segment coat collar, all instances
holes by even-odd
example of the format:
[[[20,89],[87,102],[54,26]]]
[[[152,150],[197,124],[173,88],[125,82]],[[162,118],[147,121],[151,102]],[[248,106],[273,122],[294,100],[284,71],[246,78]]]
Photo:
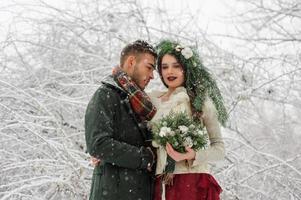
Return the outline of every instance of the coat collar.
[[[102,83],[121,92],[126,93],[126,91],[118,85],[116,81],[114,79],[112,75],[108,75],[110,76],[106,76],[101,82]]]

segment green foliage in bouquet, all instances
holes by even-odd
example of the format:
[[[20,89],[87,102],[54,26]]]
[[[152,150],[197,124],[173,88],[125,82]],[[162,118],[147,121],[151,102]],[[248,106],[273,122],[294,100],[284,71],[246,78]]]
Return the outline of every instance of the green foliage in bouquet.
[[[170,114],[164,117],[158,122],[153,124],[152,129],[154,134],[153,137],[153,141],[158,144],[165,147],[167,142],[171,144],[175,150],[182,153],[186,152],[185,147],[186,146],[190,147],[196,151],[206,147],[208,138],[206,133],[199,122],[195,121],[188,117],[187,113],[183,112],[179,113],[175,113],[171,112]]]

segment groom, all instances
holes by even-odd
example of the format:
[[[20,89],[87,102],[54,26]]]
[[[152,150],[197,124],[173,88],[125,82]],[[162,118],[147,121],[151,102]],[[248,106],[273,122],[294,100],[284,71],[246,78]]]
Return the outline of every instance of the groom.
[[[153,47],[144,41],[138,40],[128,45],[122,50],[120,58],[120,67],[114,68],[113,73],[102,81],[100,86],[94,94],[88,105],[85,116],[85,133],[87,148],[90,155],[101,160],[101,163],[94,168],[90,196],[90,200],[118,200],[122,199],[127,200],[151,200],[152,192],[152,166],[154,165],[155,155],[152,151],[148,142],[150,138],[150,134],[145,125],[145,121],[151,119],[156,111],[150,100],[143,90],[153,77],[153,72],[157,55]]]

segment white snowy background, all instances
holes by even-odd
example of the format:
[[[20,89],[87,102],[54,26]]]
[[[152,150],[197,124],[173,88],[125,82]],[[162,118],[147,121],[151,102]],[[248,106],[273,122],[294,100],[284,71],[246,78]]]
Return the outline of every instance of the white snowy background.
[[[193,1],[163,0],[144,1],[134,0],[65,0],[57,1],[35,0],[0,0],[0,196],[0,200],[15,199],[30,200],[51,199],[55,200],[66,199],[84,200],[88,198],[93,168],[89,164],[89,157],[85,152],[84,126],[83,121],[86,105],[104,76],[110,74],[112,66],[118,64],[119,54],[123,46],[137,39],[144,39],[154,43],[166,37],[181,41],[185,44],[197,46],[204,63],[215,77],[224,96],[230,115],[230,120],[223,132],[227,152],[225,161],[213,164],[213,174],[223,187],[222,200],[301,200],[301,0],[197,0]],[[158,78],[147,89],[161,88]]]

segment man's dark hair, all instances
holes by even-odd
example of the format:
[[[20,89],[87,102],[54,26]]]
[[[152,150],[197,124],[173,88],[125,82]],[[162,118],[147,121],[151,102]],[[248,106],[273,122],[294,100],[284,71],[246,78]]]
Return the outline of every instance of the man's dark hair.
[[[140,56],[138,55],[141,54],[147,53],[153,55],[155,59],[157,58],[157,54],[153,46],[146,42],[147,41],[140,40],[136,40],[135,42],[128,44],[126,47],[125,46],[121,52],[120,61],[121,68],[124,64],[124,63],[128,56],[132,55],[136,56]]]

